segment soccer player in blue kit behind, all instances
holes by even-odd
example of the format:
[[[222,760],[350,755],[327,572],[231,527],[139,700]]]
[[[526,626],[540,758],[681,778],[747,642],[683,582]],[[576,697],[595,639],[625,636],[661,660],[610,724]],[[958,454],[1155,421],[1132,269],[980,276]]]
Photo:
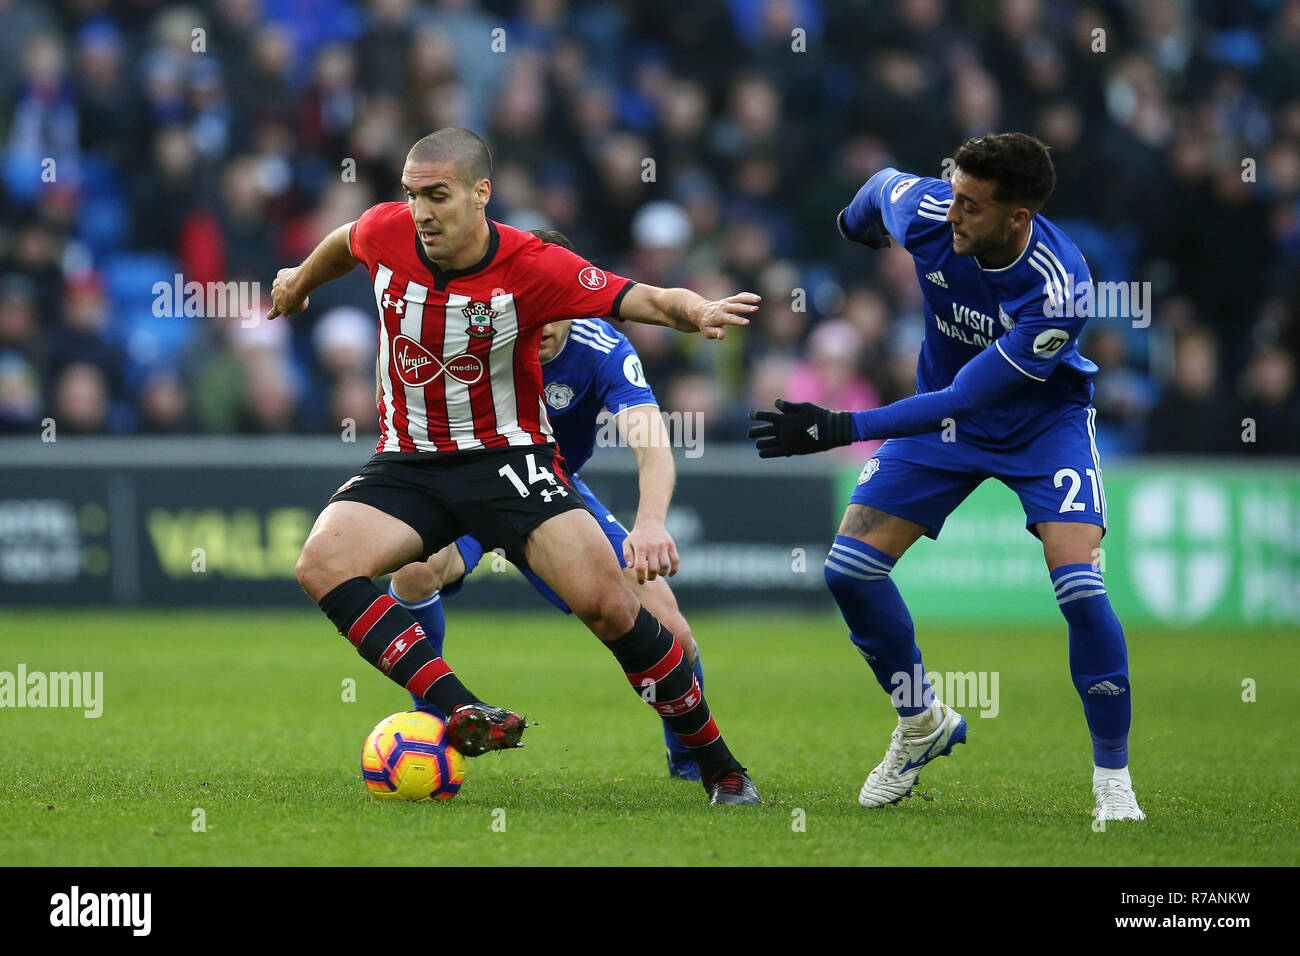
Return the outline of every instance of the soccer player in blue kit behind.
[[[679,640],[702,688],[703,674],[697,645],[666,578],[679,570],[679,554],[665,523],[676,476],[668,435],[639,358],[629,341],[606,322],[596,319],[553,322],[544,329],[539,348],[548,417],[566,466],[625,569],[625,580],[648,610]],[[455,594],[483,557],[483,545],[472,535],[465,535],[427,560],[406,565],[394,574],[388,593],[412,613],[441,654],[446,628],[442,597]],[[593,453],[599,428],[598,416],[605,408],[614,416],[620,438],[637,457],[640,497],[634,528],[629,533],[577,475]],[[664,723],[669,776],[699,782],[700,771],[692,753]],[[567,604],[533,572],[521,572],[547,600],[565,613],[572,613]],[[575,251],[566,236],[553,230],[531,230],[539,239]],[[443,717],[434,706],[413,694],[415,706]]]
[[[1046,146],[1026,133],[1007,133],[968,139],[955,153],[951,183],[885,168],[871,177],[837,219],[844,238],[878,249],[897,239],[912,255],[925,301],[925,335],[918,362],[916,395],[872,411],[832,411],[810,403],[776,402],[776,410],[754,411],[751,433],[763,458],[818,452],[857,441],[888,439],[863,469],[825,563],[825,579],[851,632],[850,638],[896,704],[899,720],[883,760],[869,775],[858,796],[863,807],[879,807],[909,796],[924,766],[966,740],[966,720],[911,676],[925,673],[909,612],[890,576],[895,563],[923,534],[936,539],[947,516],[987,477],[998,478],[1019,495],[1029,531],[1041,540],[1057,603],[1068,624],[1069,664],[1093,743],[1095,817],[1100,820],[1145,819],[1131,786],[1127,747],[1131,710],[1127,654],[1122,628],[1109,602],[1098,561],[1107,508],[1095,438],[1092,378],[1098,367],[1079,353],[1076,342],[1090,312],[1091,285],[1088,267],[1074,243],[1039,212],[1055,188],[1055,171]]]

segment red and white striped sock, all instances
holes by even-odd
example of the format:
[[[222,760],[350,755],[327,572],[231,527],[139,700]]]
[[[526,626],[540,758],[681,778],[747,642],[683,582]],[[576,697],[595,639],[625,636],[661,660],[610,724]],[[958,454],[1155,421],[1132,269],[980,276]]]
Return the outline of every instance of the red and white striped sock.
[[[706,780],[740,766],[728,749],[712,716],[692,666],[676,638],[646,609],[641,608],[631,631],[606,645],[622,666],[631,686],[660,716],[682,743],[691,749]]]
[[[340,584],[321,599],[319,605],[341,633],[354,645],[361,656],[399,685],[449,714],[459,705],[480,702],[456,676],[426,637],[422,628],[409,611],[365,577],[358,576]]]

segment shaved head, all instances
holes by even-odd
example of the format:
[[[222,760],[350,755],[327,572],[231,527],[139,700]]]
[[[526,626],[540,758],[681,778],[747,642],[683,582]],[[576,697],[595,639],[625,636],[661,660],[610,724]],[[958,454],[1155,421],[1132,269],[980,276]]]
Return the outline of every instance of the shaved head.
[[[437,164],[452,163],[461,183],[470,189],[482,179],[490,179],[492,175],[492,159],[486,143],[476,134],[468,129],[457,127],[445,127],[420,139],[409,151],[407,159],[408,164]]]

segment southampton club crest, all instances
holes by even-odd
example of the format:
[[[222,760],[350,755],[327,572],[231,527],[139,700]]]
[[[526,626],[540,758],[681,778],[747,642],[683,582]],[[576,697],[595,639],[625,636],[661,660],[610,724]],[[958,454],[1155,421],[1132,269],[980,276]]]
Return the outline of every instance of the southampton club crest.
[[[481,301],[471,301],[462,311],[469,322],[466,332],[471,337],[483,339],[489,339],[496,333],[491,321],[498,313],[491,309],[488,303]]]

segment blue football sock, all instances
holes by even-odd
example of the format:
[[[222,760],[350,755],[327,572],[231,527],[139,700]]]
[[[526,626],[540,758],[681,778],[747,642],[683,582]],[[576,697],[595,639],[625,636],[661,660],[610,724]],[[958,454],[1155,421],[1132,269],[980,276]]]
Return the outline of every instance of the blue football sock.
[[[438,657],[442,657],[446,625],[440,592],[436,592],[431,596],[420,602],[408,602],[398,597],[390,581],[388,593],[401,605],[408,610],[424,630],[426,638],[435,650]],[[433,714],[443,721],[447,716],[440,709],[412,693],[414,708]]]
[[[934,698],[925,675],[920,649],[915,643],[913,623],[905,603],[889,575],[895,564],[894,558],[867,544],[849,536],[837,535],[825,563],[825,579],[849,628],[852,642],[868,663],[881,687],[889,693],[900,716],[913,716],[924,712]]]
[[[1092,737],[1095,765],[1116,770],[1128,765],[1127,743],[1131,720],[1131,703],[1126,646],[1122,627],[1112,608],[1100,572],[1092,564],[1072,564],[1059,567],[1050,573],[1059,606],[1068,623],[1070,668],[1073,681],[1082,701],[1086,720]]]
[[[694,759],[691,749],[684,744],[664,721],[664,735],[667,748],[674,757],[685,759],[686,758]],[[704,682],[701,658],[697,656],[693,664],[693,671],[702,691]]]

